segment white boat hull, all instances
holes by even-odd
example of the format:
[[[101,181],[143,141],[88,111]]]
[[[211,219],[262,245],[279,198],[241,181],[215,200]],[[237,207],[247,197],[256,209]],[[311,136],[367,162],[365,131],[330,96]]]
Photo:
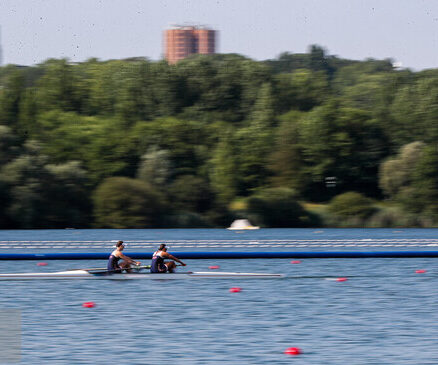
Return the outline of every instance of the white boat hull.
[[[230,278],[251,279],[256,278],[260,279],[265,278],[281,278],[285,276],[282,274],[258,273],[219,272],[190,272],[168,273],[161,274],[143,273],[127,273],[117,274],[91,273],[85,270],[73,270],[69,271],[48,273],[20,273],[0,274],[0,280],[32,280],[55,279],[105,279],[118,280],[141,279],[159,279],[163,280],[174,279],[220,278],[225,279]]]

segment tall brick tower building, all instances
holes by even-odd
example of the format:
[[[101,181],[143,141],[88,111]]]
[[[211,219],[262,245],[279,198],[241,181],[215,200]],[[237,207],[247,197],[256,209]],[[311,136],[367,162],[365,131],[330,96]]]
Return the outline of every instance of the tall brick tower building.
[[[185,58],[192,54],[215,54],[216,38],[216,31],[205,27],[193,26],[177,26],[172,27],[171,29],[165,30],[164,34],[165,52],[165,58],[169,63],[174,64],[180,60]]]

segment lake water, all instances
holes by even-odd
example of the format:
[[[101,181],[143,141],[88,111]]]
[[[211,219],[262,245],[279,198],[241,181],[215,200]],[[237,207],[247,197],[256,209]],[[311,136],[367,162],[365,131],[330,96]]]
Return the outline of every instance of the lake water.
[[[290,259],[222,260],[187,260],[188,269],[194,271],[208,271],[210,265],[220,265],[220,271],[265,272],[285,273],[285,279],[262,279],[135,280],[129,281],[87,280],[0,282],[0,307],[9,310],[15,309],[21,312],[22,336],[21,364],[156,364],[160,363],[187,364],[438,364],[438,263],[436,258],[406,258],[402,259],[307,259],[292,265]],[[438,230],[332,229],[270,229],[240,233],[223,230],[191,230],[70,230],[0,231],[0,252],[46,251],[67,252],[109,251],[115,240],[122,239],[129,242],[126,250],[151,251],[160,242],[167,242],[179,251],[214,250],[240,251],[244,249],[271,250],[370,250],[437,250]],[[105,261],[49,261],[47,266],[37,266],[35,261],[0,261],[0,272],[32,272],[55,271],[72,268],[106,266]],[[302,354],[294,357],[283,353],[289,347],[300,347]],[[97,303],[95,308],[83,308],[82,303],[91,301]],[[242,292],[230,293],[230,287],[240,287]],[[348,281],[336,282],[337,277],[346,277]],[[418,269],[427,270],[422,274],[415,274]]]

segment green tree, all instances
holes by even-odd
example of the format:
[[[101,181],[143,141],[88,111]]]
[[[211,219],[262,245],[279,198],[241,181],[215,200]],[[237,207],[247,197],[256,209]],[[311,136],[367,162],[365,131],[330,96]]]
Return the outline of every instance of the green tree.
[[[402,147],[398,155],[393,158],[386,161],[382,164],[380,174],[380,184],[385,193],[398,205],[409,215],[415,216],[415,224],[422,226],[429,226],[438,222],[438,207],[436,203],[438,196],[438,176],[436,164],[438,160],[438,153],[435,146],[427,145],[421,142],[414,142]]]
[[[232,201],[238,193],[238,183],[236,174],[237,168],[237,164],[236,149],[232,139],[233,130],[230,131],[223,134],[213,152],[210,162],[210,175],[209,175],[212,186],[222,204],[226,204]]]
[[[151,87],[152,99],[155,104],[155,117],[164,117],[175,116],[182,111],[183,107],[187,105],[189,97],[185,77],[179,73],[178,69],[172,66],[168,65],[166,61],[161,61],[151,65],[152,89]]]
[[[2,83],[2,86],[0,90],[0,124],[6,125],[14,131],[18,130],[19,108],[25,89],[25,80],[22,72],[13,66],[9,66],[5,77]]]
[[[270,83],[265,83],[260,86],[259,92],[252,111],[249,118],[253,127],[260,129],[267,128],[273,125],[275,116],[273,101],[272,89]]]
[[[425,146],[411,177],[412,181],[410,186],[400,194],[400,200],[405,209],[415,213],[422,213],[423,220],[429,225],[438,223],[438,168],[438,151],[436,145],[431,146]]]
[[[257,224],[262,226],[275,228],[294,227],[305,227],[314,224],[308,213],[302,208],[297,199],[297,195],[293,190],[285,188],[274,188],[261,191],[247,199],[247,214],[250,219]]]
[[[92,223],[90,195],[88,178],[86,172],[79,161],[69,161],[62,164],[49,164],[44,167],[49,174],[50,179],[44,189],[44,194],[46,203],[49,207],[46,218],[46,226],[59,228],[72,227],[90,227]]]
[[[152,146],[148,151],[148,152],[141,157],[141,162],[137,172],[137,178],[143,181],[151,184],[159,188],[164,188],[169,182],[172,175],[172,166],[170,160],[170,155],[169,151],[165,150],[160,150],[157,146]]]
[[[332,100],[320,107],[316,108],[307,114],[300,125],[301,144],[303,148],[303,154],[306,165],[304,171],[308,183],[306,195],[314,200],[324,200],[342,191],[353,189],[371,196],[379,196],[378,183],[378,168],[381,160],[388,153],[385,139],[381,130],[368,113],[359,109],[345,108],[337,101]],[[336,177],[336,188],[329,190],[325,184],[327,177]]]
[[[123,67],[123,61],[115,61],[99,62],[96,60],[90,59],[85,66],[89,88],[89,97],[87,101],[87,108],[90,114],[98,114],[107,117],[112,117],[115,112],[115,107],[117,103],[118,91],[120,88],[120,80]]]
[[[96,226],[103,228],[152,228],[162,226],[166,208],[166,204],[160,193],[150,185],[139,180],[122,177],[113,177],[104,180],[98,187],[94,193],[93,197],[94,205],[94,210]]]
[[[132,124],[137,121],[142,120],[150,120],[156,115],[155,110],[156,104],[153,100],[152,92],[153,88],[153,81],[151,76],[150,65],[146,60],[141,62],[134,62],[127,65],[123,65],[123,73],[120,79],[116,100],[115,111],[117,116],[124,121]]]
[[[184,80],[184,111],[183,116],[187,119],[194,119],[211,121],[215,119],[236,122],[243,120],[250,113],[257,98],[259,89],[262,84],[270,81],[269,69],[264,65],[236,55],[199,55],[180,61],[175,68]]]
[[[377,74],[360,74],[355,81],[353,85],[344,86],[340,91],[342,100],[344,105],[350,107],[357,108],[371,112],[372,112],[382,99],[383,94],[386,90],[385,86],[394,82],[392,74],[384,73]]]
[[[0,167],[15,158],[19,153],[18,139],[16,135],[13,133],[9,127],[0,124]]]
[[[310,46],[309,51],[308,64],[308,68],[313,71],[322,71],[326,74],[329,75],[333,73],[333,69],[331,68],[327,58],[326,51],[320,46],[315,44]]]
[[[308,67],[309,63],[308,59],[310,55],[306,54],[294,54],[287,52],[283,52],[275,59],[264,62],[269,66],[274,74],[283,73],[287,73],[295,71],[297,69],[303,69]]]
[[[59,165],[48,165],[48,157],[41,153],[41,147],[35,141],[27,141],[23,153],[4,166],[0,172],[0,182],[9,193],[6,212],[13,226],[17,228],[48,228],[85,227],[89,225],[88,214],[90,208],[87,201],[88,193],[84,186],[87,186],[87,179],[84,171],[78,162],[70,162]]]
[[[359,193],[355,192],[346,192],[335,197],[331,200],[328,206],[328,211],[332,214],[338,216],[340,220],[355,219],[353,218],[365,219],[370,217],[376,210],[373,205],[374,204],[372,200]]]
[[[290,188],[298,192],[302,192],[306,183],[303,172],[304,162],[300,136],[300,121],[303,117],[303,113],[292,111],[278,118],[281,123],[275,134],[275,143],[272,149],[272,152],[269,158],[269,167],[273,174],[270,180],[275,187],[283,187]]]
[[[214,200],[214,196],[207,181],[199,177],[191,175],[181,175],[173,181],[169,188],[169,194],[174,207],[180,210],[203,213],[210,209]]]
[[[268,166],[268,160],[273,140],[273,127],[275,124],[274,114],[272,108],[272,98],[270,84],[263,84],[259,91],[259,95],[253,109],[247,126],[242,128],[237,131],[233,139],[236,146],[237,175],[238,189],[238,194],[244,196],[248,195],[257,188],[265,186],[270,173]]]
[[[45,213],[41,214],[41,210],[46,209],[48,203],[44,198],[44,191],[46,184],[50,179],[48,172],[43,168],[47,162],[47,157],[40,154],[40,146],[34,142],[27,142],[25,146],[25,153],[21,155],[2,167],[0,174],[0,179],[7,188],[9,192],[9,204],[7,207],[7,214],[14,223],[15,228],[37,228],[48,227],[48,222],[45,221]]]
[[[399,154],[395,158],[389,159],[381,164],[379,175],[379,185],[386,195],[391,198],[396,198],[397,196],[403,188],[409,186],[412,182],[415,170],[422,156],[425,144],[417,141],[404,146],[400,150]]]
[[[306,111],[310,110],[316,106],[320,105],[329,97],[329,87],[326,74],[321,71],[313,72],[306,69],[299,69],[289,74],[280,74],[275,76],[275,89],[277,109],[281,112],[286,112],[292,109]]]
[[[117,175],[123,175],[134,176],[139,158],[136,153],[134,141],[131,137],[130,130],[124,127],[124,123],[117,119],[98,116],[85,116],[72,112],[64,112],[57,110],[41,113],[38,117],[38,127],[34,134],[42,144],[43,153],[48,156],[51,162],[57,164],[73,160],[82,162],[84,168],[88,171],[90,181],[93,185],[106,177]]]
[[[17,133],[21,138],[22,140],[31,139],[35,139],[38,134],[38,108],[36,98],[36,92],[35,88],[29,87],[24,92],[20,100],[19,110],[19,114],[17,126]]]
[[[139,122],[130,130],[128,139],[136,146],[136,155],[141,156],[148,152],[151,147],[155,147],[170,152],[168,157],[173,170],[173,177],[180,175],[198,175],[198,168],[205,163],[209,157],[207,152],[205,151],[211,139],[207,132],[209,132],[203,123],[196,121],[187,121],[170,117],[168,118],[160,118],[150,122]]]
[[[78,80],[77,76],[74,72],[74,66],[70,64],[67,59],[55,60],[57,59],[50,59],[43,64],[44,74],[37,82],[37,100],[38,108],[43,111],[47,111],[53,109],[57,109],[65,111],[81,111],[81,100],[77,86]]]
[[[391,138],[395,143],[396,147],[400,147],[405,144],[420,140],[426,143],[435,143],[438,137],[438,128],[436,122],[438,118],[438,73],[434,72],[423,75],[416,75],[416,77],[410,79],[406,85],[402,85],[397,91],[390,109],[393,123],[387,127]]]

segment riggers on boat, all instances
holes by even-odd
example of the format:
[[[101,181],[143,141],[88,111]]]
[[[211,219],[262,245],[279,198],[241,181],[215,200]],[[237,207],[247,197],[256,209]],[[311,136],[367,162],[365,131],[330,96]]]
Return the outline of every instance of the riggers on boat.
[[[32,280],[55,279],[105,279],[118,280],[141,279],[162,279],[160,280],[177,279],[219,278],[222,279],[232,278],[253,279],[260,279],[281,278],[285,276],[282,274],[260,273],[221,272],[193,272],[161,273],[138,272],[124,273],[113,273],[106,271],[101,271],[83,269],[79,270],[73,270],[60,272],[46,273],[18,273],[0,274],[0,280]]]

